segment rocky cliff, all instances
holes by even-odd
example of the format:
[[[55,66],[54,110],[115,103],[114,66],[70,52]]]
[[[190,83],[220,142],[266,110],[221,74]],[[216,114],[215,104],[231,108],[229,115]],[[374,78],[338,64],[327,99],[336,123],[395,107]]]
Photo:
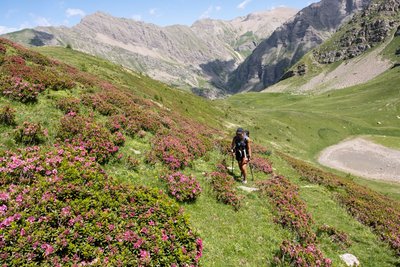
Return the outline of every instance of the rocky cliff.
[[[389,0],[385,1],[374,1],[364,10],[352,18],[350,22],[343,27],[332,39],[331,41],[323,45],[314,51],[313,54],[317,62],[324,64],[332,63],[353,58],[365,52],[369,49],[383,42],[392,34],[394,30],[400,31],[400,0]]]
[[[371,0],[322,0],[321,2],[312,4],[299,12],[290,20],[276,30],[270,37],[263,41],[243,63],[231,74],[228,85],[232,93],[243,91],[259,91],[280,80],[286,71],[292,66],[304,55],[309,51],[322,43],[326,40],[346,21],[350,20],[353,15],[367,7]]]

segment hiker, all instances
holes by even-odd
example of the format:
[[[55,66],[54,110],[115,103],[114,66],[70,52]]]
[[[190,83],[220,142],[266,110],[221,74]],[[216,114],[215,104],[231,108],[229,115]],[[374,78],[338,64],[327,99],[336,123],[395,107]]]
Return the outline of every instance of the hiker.
[[[250,143],[251,141],[246,133],[242,128],[238,128],[236,132],[236,134],[232,141],[231,148],[232,156],[235,155],[236,159],[238,162],[239,168],[241,172],[242,183],[246,184],[247,182],[247,164],[250,160],[251,156],[251,150]]]

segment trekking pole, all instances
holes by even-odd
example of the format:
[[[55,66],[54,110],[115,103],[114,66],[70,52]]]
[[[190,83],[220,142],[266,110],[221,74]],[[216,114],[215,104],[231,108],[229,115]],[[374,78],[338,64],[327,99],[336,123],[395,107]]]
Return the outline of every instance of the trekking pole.
[[[234,157],[232,154],[232,166],[231,164],[232,168],[231,167],[232,176],[234,173],[233,169],[234,165]]]
[[[251,173],[252,177],[252,181],[254,181],[254,178],[252,166],[249,161],[249,166]]]

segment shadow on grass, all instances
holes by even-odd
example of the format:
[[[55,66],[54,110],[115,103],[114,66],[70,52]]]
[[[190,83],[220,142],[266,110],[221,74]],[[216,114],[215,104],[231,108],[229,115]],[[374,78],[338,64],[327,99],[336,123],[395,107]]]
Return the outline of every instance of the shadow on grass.
[[[241,177],[240,172],[235,174],[236,173],[232,170],[230,170],[229,169],[228,174],[231,175],[236,182],[242,182],[242,178]]]

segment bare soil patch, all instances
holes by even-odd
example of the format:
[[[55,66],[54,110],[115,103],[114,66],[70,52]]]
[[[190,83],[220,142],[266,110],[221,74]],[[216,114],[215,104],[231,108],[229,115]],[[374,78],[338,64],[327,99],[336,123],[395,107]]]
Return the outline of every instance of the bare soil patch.
[[[321,152],[318,161],[323,165],[359,176],[367,178],[390,181],[400,182],[400,151],[382,146],[361,138],[354,138],[356,139],[347,140],[327,148]]]

